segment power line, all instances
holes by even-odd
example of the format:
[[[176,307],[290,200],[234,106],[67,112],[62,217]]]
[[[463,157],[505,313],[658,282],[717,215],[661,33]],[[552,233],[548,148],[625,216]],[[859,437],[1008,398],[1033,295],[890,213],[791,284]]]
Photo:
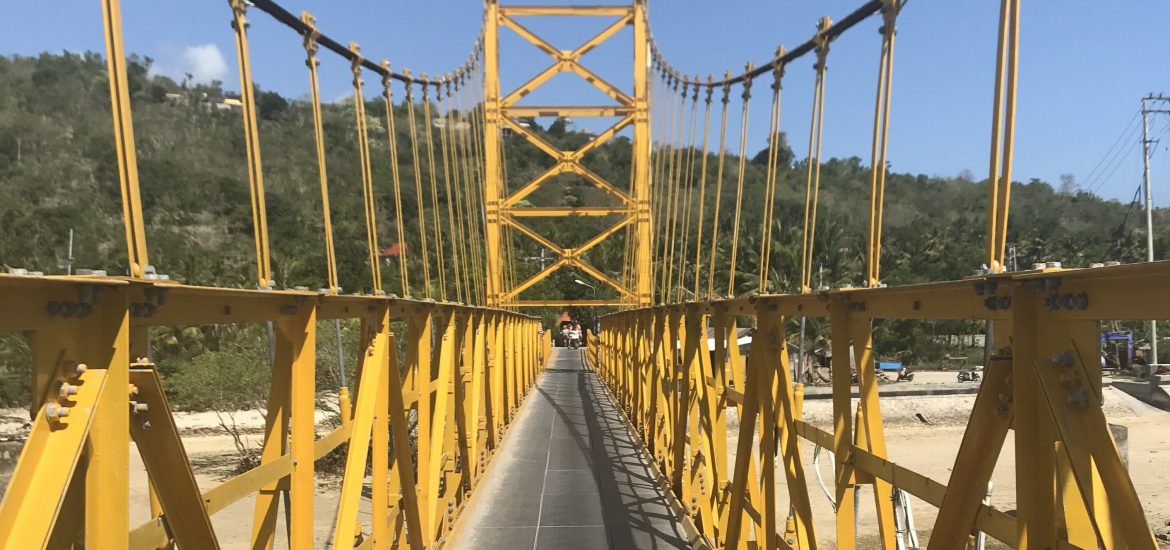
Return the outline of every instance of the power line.
[[[1123,143],[1130,141],[1127,137],[1135,132],[1139,128],[1135,125],[1141,114],[1138,110],[1124,128],[1115,141],[1106,152],[1090,172],[1086,175],[1083,185],[1088,186],[1095,176],[1099,176],[1098,171],[1114,153],[1115,149]]]
[[[1105,184],[1109,182],[1120,167],[1124,165],[1127,160],[1140,148],[1140,142],[1134,142],[1125,152],[1124,156],[1115,156],[1116,161],[1106,166],[1109,170],[1108,174],[1098,178],[1094,184],[1088,190],[1089,193],[1094,193]],[[1112,169],[1107,167],[1112,165]]]

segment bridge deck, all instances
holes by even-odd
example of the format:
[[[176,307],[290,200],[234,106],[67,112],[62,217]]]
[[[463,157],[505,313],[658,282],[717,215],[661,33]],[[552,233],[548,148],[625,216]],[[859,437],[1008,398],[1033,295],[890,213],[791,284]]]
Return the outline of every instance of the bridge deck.
[[[585,368],[579,352],[555,348],[549,366],[522,407],[489,472],[479,487],[478,501],[465,519],[454,548],[479,550],[531,548],[536,549],[655,549],[688,548],[685,534],[642,455],[637,440],[630,436],[597,376]]]

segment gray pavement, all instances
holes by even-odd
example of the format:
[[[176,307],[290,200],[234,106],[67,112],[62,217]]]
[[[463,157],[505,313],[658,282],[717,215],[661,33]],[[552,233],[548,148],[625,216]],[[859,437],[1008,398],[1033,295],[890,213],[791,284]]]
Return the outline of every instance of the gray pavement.
[[[468,513],[452,548],[481,550],[548,549],[564,550],[583,549],[689,549],[684,531],[642,457],[637,441],[630,436],[596,375],[584,367],[581,352],[556,347],[550,363],[521,408],[514,425],[510,428],[486,478],[481,481],[476,505]]]

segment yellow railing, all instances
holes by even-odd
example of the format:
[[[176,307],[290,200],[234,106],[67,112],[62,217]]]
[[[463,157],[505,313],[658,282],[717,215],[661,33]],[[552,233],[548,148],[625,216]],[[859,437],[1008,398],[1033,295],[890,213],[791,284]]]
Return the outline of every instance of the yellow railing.
[[[1170,262],[1070,270],[1039,270],[904,287],[841,290],[670,305],[615,313],[603,318],[599,342],[589,347],[597,371],[618,400],[707,542],[721,548],[818,548],[800,438],[832,451],[837,458],[832,490],[836,511],[836,548],[854,548],[855,492],[862,486],[872,487],[879,528],[883,548],[894,548],[895,526],[891,490],[896,487],[940,509],[930,539],[930,549],[964,548],[974,529],[1018,548],[1157,548],[1135,489],[1112,438],[1102,408],[1099,329],[1101,320],[1156,319],[1170,317],[1170,295],[1163,290],[1170,275]],[[852,365],[873,366],[873,321],[885,319],[983,319],[993,324],[996,349],[988,365],[948,482],[934,480],[889,461],[877,381],[873,368],[856,368],[857,384],[851,383]],[[802,420],[803,387],[792,379],[786,321],[801,317],[827,318],[831,333],[833,425],[825,430]],[[1005,443],[1015,446],[1016,514],[983,504],[984,491]],[[727,445],[729,410],[739,418],[733,462]],[[752,326],[751,341],[745,354],[737,343],[737,330]],[[776,491],[781,476],[789,489],[786,499]]]

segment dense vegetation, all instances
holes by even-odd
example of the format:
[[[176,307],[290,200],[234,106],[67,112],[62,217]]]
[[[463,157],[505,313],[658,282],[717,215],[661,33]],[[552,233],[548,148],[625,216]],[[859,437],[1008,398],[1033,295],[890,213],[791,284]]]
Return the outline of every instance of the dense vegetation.
[[[125,274],[125,255],[104,61],[99,54],[67,54],[0,58],[0,259],[0,265],[61,274],[69,230],[74,230],[74,266]],[[159,271],[186,283],[241,287],[255,286],[252,232],[239,111],[215,109],[207,100],[225,95],[220,83],[192,84],[150,74],[150,60],[134,57],[129,69],[142,196],[151,262]],[[982,265],[986,185],[969,176],[945,177],[893,172],[888,179],[882,279],[890,285],[959,278]],[[310,111],[306,101],[257,90],[275,285],[325,287],[323,232]],[[1013,185],[1010,237],[1022,268],[1041,261],[1061,261],[1068,267],[1109,260],[1132,262],[1144,258],[1144,235],[1136,208],[1067,187],[1060,190],[1041,180]],[[823,284],[861,283],[870,170],[864,160],[853,156],[824,163],[815,257]],[[369,287],[352,101],[324,105],[330,192],[340,283],[346,292],[366,292]],[[248,366],[264,360],[262,327],[229,329],[204,327],[159,330],[154,350],[172,378],[202,378],[192,370],[207,369],[213,378],[247,380]],[[796,288],[805,163],[783,145],[770,292],[790,291]],[[736,295],[756,290],[761,209],[767,150],[752,155],[745,167],[745,193]],[[374,98],[367,108],[381,242],[391,244],[395,222],[382,100]],[[396,106],[400,178],[403,183],[403,216],[412,250],[417,228],[414,176],[405,103]],[[559,176],[526,202],[538,206],[604,203],[603,193],[575,176]],[[923,350],[930,330],[942,334],[977,332],[977,326],[883,324],[881,351]],[[505,139],[509,187],[516,188],[552,164],[552,159],[514,135]],[[585,166],[623,188],[628,179],[629,139],[620,136],[586,157]],[[557,243],[577,245],[601,230],[606,219],[578,218],[528,224]],[[572,281],[583,274],[565,271],[525,293],[524,298],[590,298],[593,291]],[[562,119],[543,127],[530,120],[539,135],[564,149],[579,146],[592,137]],[[8,335],[0,343],[0,366],[22,385],[27,354],[20,337]],[[624,240],[620,237],[588,253],[591,261],[616,279],[621,276]],[[540,270],[537,244],[517,235],[513,237],[517,282]],[[730,156],[725,164],[722,204],[734,201],[738,162]],[[729,254],[731,215],[721,216],[720,259]],[[179,399],[188,407],[217,407],[215,395]],[[383,268],[384,288],[400,293],[396,268]],[[422,288],[420,258],[410,259],[416,296]],[[21,392],[0,386],[0,401],[17,401]],[[709,163],[709,201],[713,200],[716,162]],[[1166,257],[1170,234],[1159,234],[1159,257]],[[1160,210],[1158,227],[1170,229],[1170,213]],[[447,197],[439,184],[440,211],[445,217]],[[598,284],[598,297],[612,295]],[[426,192],[428,222],[434,222]],[[597,312],[575,312],[589,320]]]

